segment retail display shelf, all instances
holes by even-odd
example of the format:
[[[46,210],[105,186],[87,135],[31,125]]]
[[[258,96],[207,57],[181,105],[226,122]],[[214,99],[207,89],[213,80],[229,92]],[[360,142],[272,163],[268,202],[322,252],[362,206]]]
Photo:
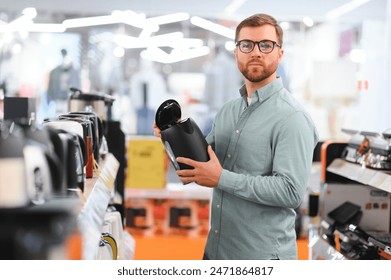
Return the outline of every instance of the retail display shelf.
[[[180,183],[168,183],[164,189],[139,189],[127,188],[125,191],[127,198],[141,198],[150,199],[148,198],[157,199],[189,199],[210,200],[212,193],[212,188],[201,187],[194,183],[184,185]]]
[[[310,239],[308,246],[309,248],[309,256],[311,260],[348,260],[345,256],[338,251],[326,241],[324,240],[319,236],[315,236]]]
[[[96,246],[101,238],[102,225],[105,217],[106,211],[111,199],[114,185],[114,181],[119,167],[119,163],[112,154],[108,154],[104,162],[103,167],[99,172],[99,176],[95,173],[94,177],[87,180],[88,184],[88,188],[84,191],[88,191],[85,202],[78,217],[78,221],[79,227],[83,235],[83,259],[95,259],[97,252],[97,246]]]
[[[362,166],[358,164],[352,163],[340,158],[335,158],[332,162],[327,168],[327,171],[331,172],[338,175],[343,176],[351,180],[383,190],[391,193],[391,173],[381,170],[376,170],[367,168]]]

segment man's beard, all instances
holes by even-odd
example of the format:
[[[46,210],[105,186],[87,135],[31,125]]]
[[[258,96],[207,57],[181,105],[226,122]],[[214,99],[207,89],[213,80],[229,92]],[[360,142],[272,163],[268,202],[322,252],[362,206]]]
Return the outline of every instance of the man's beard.
[[[256,66],[258,67],[253,66],[249,67],[245,67],[242,65],[240,66],[240,70],[244,77],[251,82],[256,83],[257,83],[261,82],[269,77],[276,72],[276,71],[278,64],[272,64],[266,67],[263,63],[262,65],[263,69],[260,69],[261,66]]]

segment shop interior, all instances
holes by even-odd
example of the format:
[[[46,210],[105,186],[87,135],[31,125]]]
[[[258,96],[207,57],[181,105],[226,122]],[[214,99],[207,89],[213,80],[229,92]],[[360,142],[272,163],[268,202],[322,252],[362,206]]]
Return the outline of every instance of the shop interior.
[[[297,212],[296,228],[299,259],[391,259],[391,124],[389,115],[391,100],[391,0],[273,1],[239,0],[207,1],[201,0],[189,5],[189,1],[96,1],[92,4],[86,1],[18,1],[2,0],[0,6],[0,242],[5,249],[0,254],[0,259],[72,259],[201,260],[209,226],[211,190],[194,184],[182,185],[161,139],[153,135],[153,125],[158,109],[166,100],[175,99],[180,106],[182,119],[192,118],[204,136],[210,131],[214,116],[224,103],[239,96],[238,89],[243,82],[233,54],[235,26],[244,18],[258,12],[273,15],[284,30],[284,57],[277,71],[287,89],[304,105],[316,124],[321,141],[315,150],[312,169],[305,197]]]

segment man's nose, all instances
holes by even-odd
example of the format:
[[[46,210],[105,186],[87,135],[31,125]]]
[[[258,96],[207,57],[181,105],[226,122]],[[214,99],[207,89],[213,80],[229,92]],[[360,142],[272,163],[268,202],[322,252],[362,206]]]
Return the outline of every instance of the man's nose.
[[[259,45],[256,44],[254,47],[254,48],[251,54],[252,56],[256,56],[258,57],[262,55],[262,53],[259,48]]]

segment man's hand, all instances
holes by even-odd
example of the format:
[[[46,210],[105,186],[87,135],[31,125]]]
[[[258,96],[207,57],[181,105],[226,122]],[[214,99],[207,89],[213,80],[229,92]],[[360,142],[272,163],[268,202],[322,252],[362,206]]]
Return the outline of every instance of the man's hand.
[[[155,121],[153,124],[154,135],[157,137],[161,137],[161,131],[157,126]]]
[[[208,147],[208,152],[210,159],[208,162],[200,162],[187,158],[180,157],[176,158],[177,162],[183,163],[193,167],[194,169],[177,170],[176,173],[179,177],[182,182],[185,183],[195,182],[199,185],[209,187],[217,187],[221,174],[223,169],[216,155],[210,145]]]

